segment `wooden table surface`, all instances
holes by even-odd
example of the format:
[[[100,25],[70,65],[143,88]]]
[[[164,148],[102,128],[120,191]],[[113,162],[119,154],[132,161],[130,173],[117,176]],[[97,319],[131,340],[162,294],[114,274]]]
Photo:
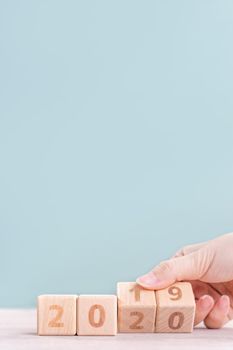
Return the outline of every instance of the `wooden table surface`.
[[[46,349],[67,350],[76,349],[87,350],[91,349],[95,350],[119,350],[123,349],[138,350],[175,349],[173,348],[186,349],[233,349],[233,322],[229,323],[226,327],[220,330],[210,330],[202,328],[196,328],[192,334],[119,334],[116,336],[66,336],[36,336],[36,310],[8,309],[0,309],[0,350],[37,350]]]

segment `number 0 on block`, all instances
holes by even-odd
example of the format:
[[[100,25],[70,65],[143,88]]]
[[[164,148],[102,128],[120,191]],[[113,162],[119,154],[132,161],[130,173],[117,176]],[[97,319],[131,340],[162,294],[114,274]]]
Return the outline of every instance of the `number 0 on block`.
[[[77,306],[77,335],[115,335],[117,332],[117,300],[116,296],[112,295],[80,295],[78,299]]]

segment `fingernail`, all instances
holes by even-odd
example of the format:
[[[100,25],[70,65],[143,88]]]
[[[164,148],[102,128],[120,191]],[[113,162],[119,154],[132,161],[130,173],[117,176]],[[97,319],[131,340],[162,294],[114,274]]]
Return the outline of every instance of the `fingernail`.
[[[200,298],[202,307],[205,309],[209,309],[212,305],[212,299],[207,295],[205,295]]]
[[[222,297],[221,295],[220,306],[221,304],[221,309],[226,312],[228,312],[230,301],[229,302],[229,297],[227,295],[223,295]]]
[[[137,282],[140,284],[148,286],[153,286],[157,285],[160,281],[158,280],[153,272],[149,272],[149,273],[142,276],[137,279]]]

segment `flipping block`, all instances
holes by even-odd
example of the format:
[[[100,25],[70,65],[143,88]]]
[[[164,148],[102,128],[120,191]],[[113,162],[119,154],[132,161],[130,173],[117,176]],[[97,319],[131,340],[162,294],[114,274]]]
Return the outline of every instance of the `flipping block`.
[[[146,290],[137,284],[133,282],[119,282],[117,285],[118,307],[118,331],[122,333],[150,333],[154,332],[156,312],[156,302],[155,295],[154,291]]]
[[[117,299],[115,295],[82,295],[78,297],[77,306],[77,335],[116,335],[117,331]]]
[[[38,297],[37,312],[37,329],[38,335],[76,335],[76,303],[77,295],[42,295]]]
[[[195,301],[193,293],[191,284],[187,282],[178,282],[167,288],[162,290],[156,291],[157,307],[157,314],[155,331],[168,333],[173,332],[192,332],[195,312]]]

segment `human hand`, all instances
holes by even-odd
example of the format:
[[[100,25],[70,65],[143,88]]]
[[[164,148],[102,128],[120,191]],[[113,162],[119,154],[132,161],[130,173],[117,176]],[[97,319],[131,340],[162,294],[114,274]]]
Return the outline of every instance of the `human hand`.
[[[198,325],[203,320],[207,328],[220,328],[226,323],[233,318],[233,233],[229,233],[207,242],[186,246],[179,251],[170,259],[162,262],[151,271],[137,279],[137,283],[147,289],[155,290],[165,288],[177,281],[189,281],[192,285],[194,294],[196,301],[196,311],[194,325]]]

